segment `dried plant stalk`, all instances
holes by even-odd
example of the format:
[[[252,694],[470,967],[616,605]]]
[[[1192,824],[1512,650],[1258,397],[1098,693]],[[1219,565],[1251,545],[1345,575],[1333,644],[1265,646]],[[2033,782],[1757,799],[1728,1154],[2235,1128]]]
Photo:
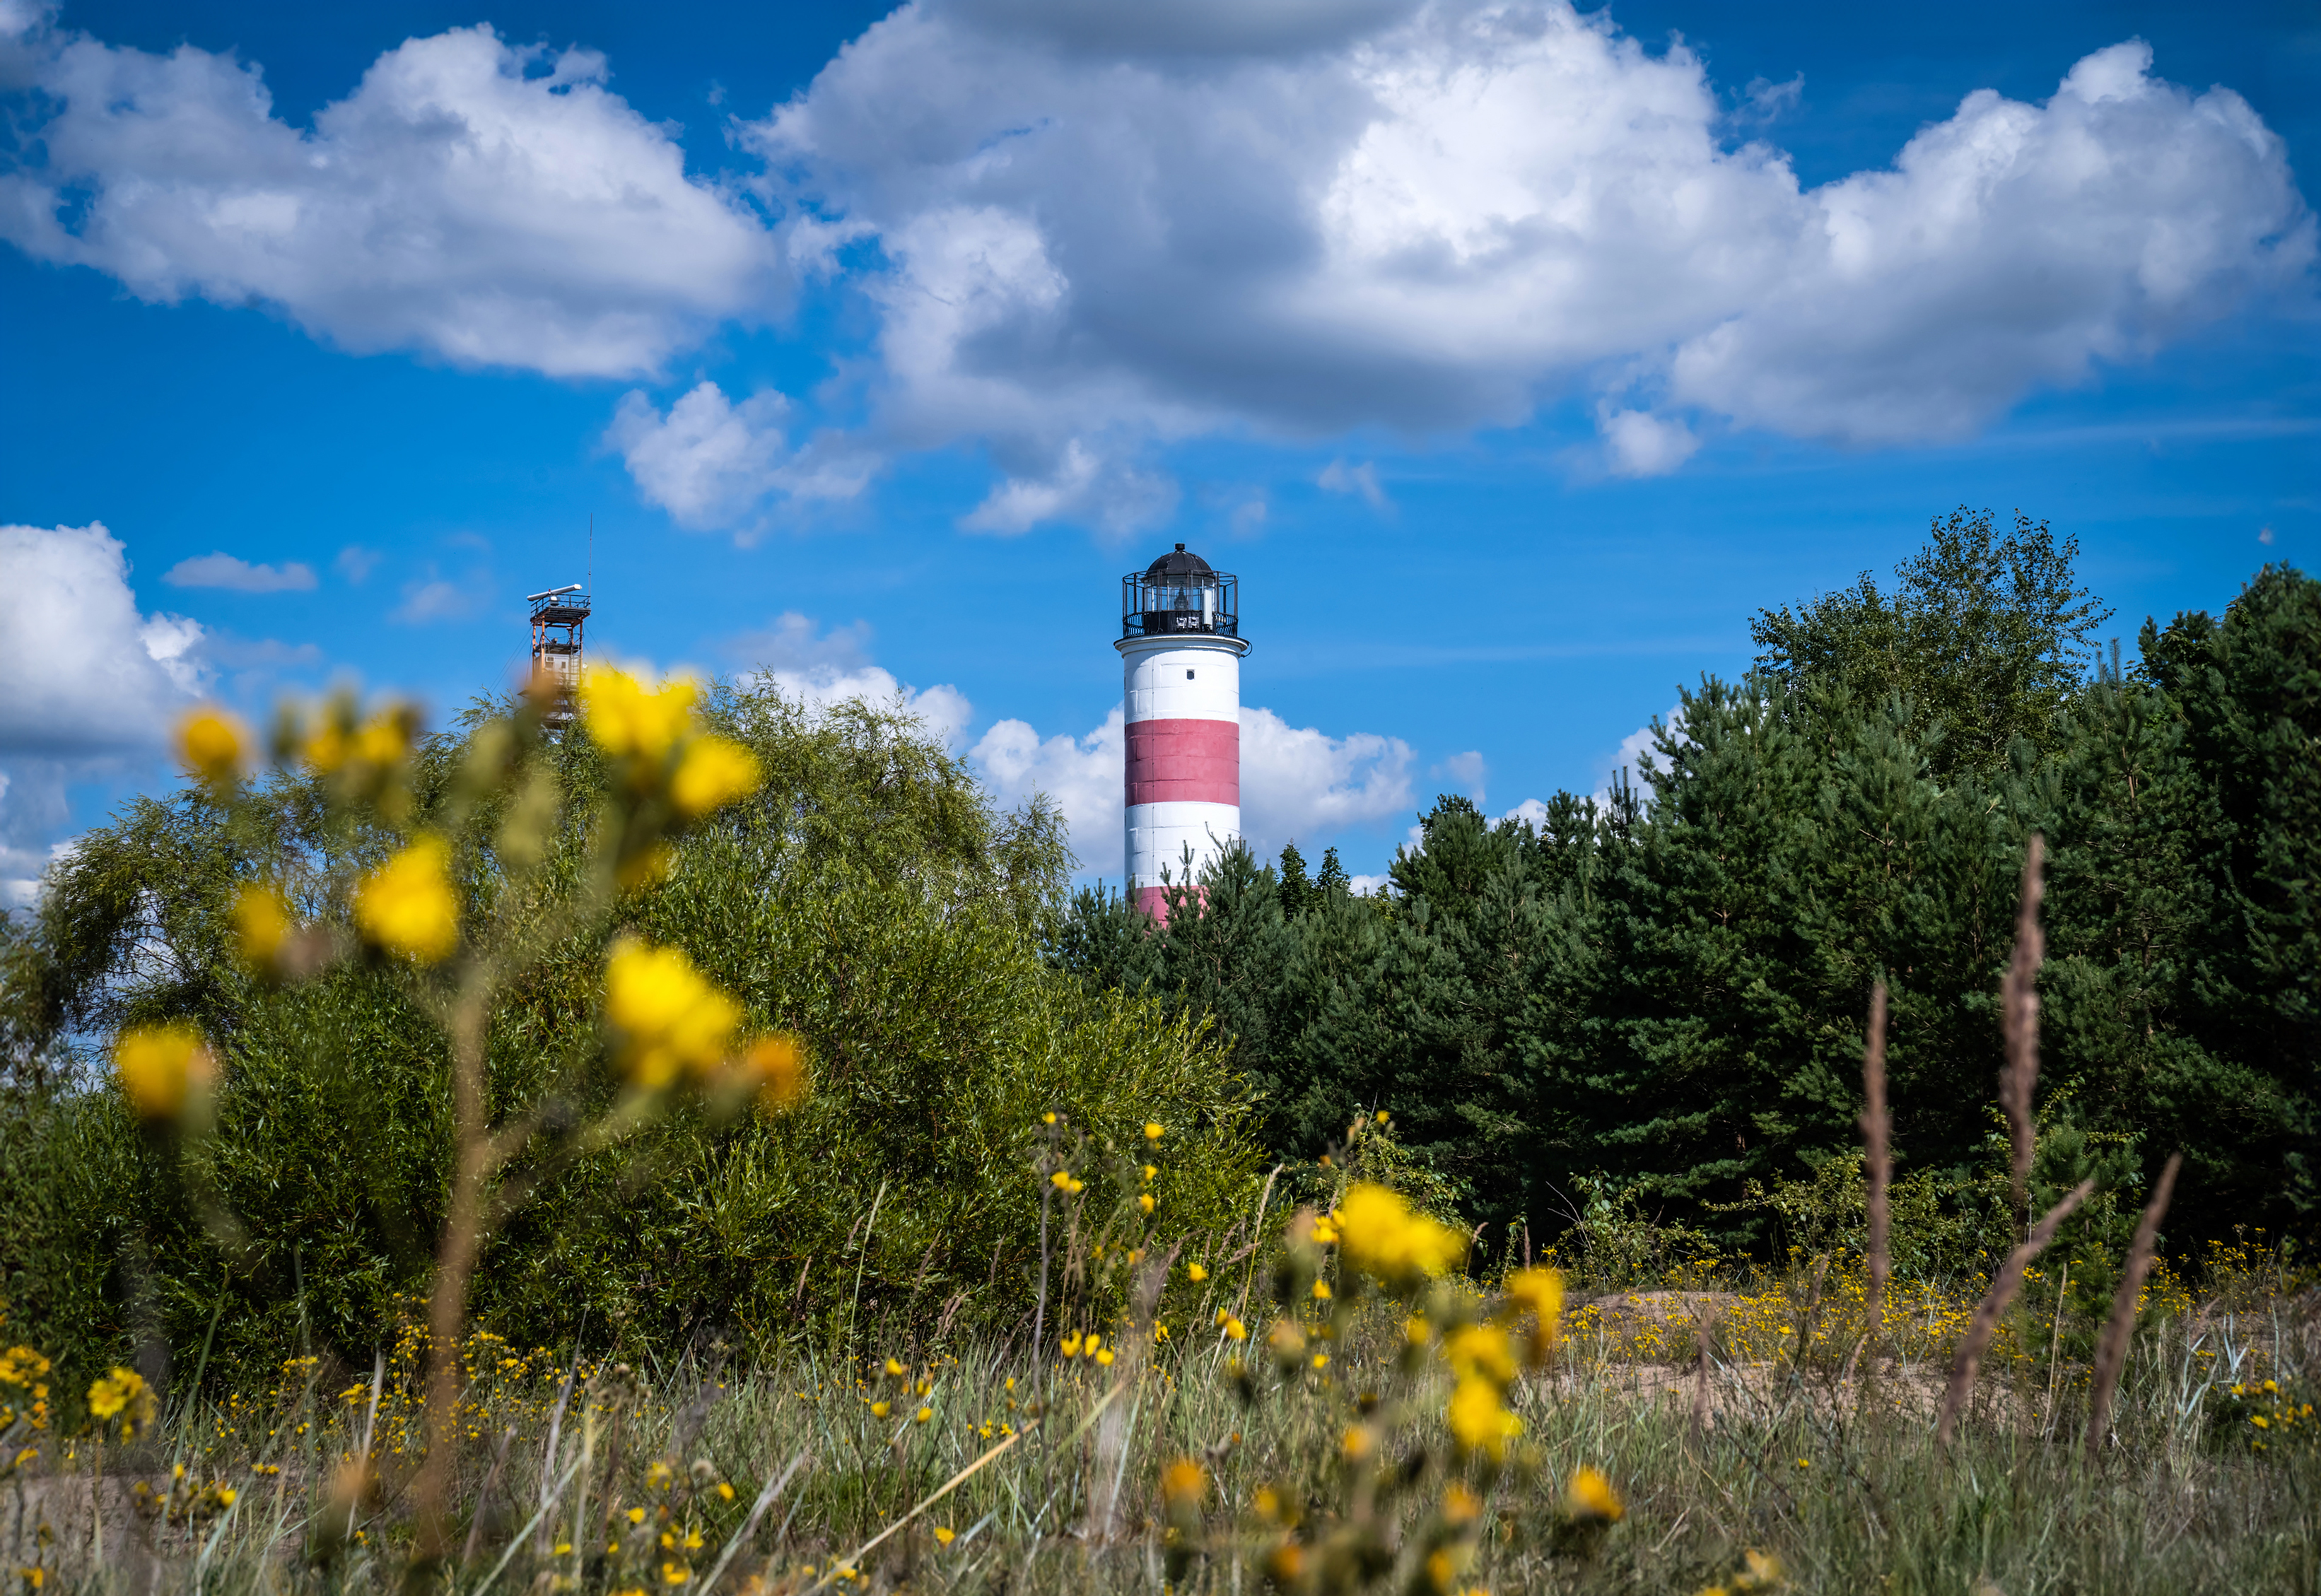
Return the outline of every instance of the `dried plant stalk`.
[[[1873,984],[1863,1065],[1865,1107],[1861,1121],[1865,1147],[1866,1205],[1869,1283],[1865,1307],[1870,1368],[1875,1374],[1878,1341],[1881,1338],[1883,1301],[1891,1277],[1889,1189],[1891,1174],[1890,1120],[1887,1104],[1885,1064],[1888,993],[1882,980]]]
[[[1938,1440],[1947,1446],[1954,1431],[1957,1418],[1972,1388],[1980,1360],[1995,1333],[1997,1325],[2021,1287],[2028,1264],[2049,1245],[2062,1222],[2094,1190],[2092,1176],[2071,1191],[2034,1227],[2025,1241],[2014,1248],[1978,1309],[1955,1357],[1938,1425]]]
[[[2043,890],[2043,839],[2036,831],[2028,839],[2020,889],[2016,942],[2002,986],[2002,1005],[2007,1058],[1999,1077],[1999,1100],[2008,1117],[2012,1136],[2012,1197],[2017,1214],[2028,1218],[2025,1206],[2034,1147],[2033,1102],[2038,1074],[2039,1009],[2036,979],[2045,952],[2039,916]]]
[[[2171,1155],[2138,1223],[2124,1276],[2116,1293],[2112,1310],[2099,1340],[2095,1359],[2086,1450],[2090,1462],[2098,1454],[2107,1428],[2110,1410],[2134,1326],[2137,1301],[2153,1260],[2158,1229],[2170,1203],[2182,1158],[2180,1152]]]

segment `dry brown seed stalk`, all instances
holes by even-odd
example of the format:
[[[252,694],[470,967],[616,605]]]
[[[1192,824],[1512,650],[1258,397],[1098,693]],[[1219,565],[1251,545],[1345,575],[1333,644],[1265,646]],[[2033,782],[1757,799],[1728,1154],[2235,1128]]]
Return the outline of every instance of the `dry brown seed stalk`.
[[[2110,1410],[2135,1322],[2137,1300],[2153,1260],[2158,1228],[2167,1211],[2182,1159],[2180,1152],[2171,1155],[2138,1222],[2126,1266],[2096,1353],[2086,1449],[2091,1462],[2099,1450],[2107,1428]]]
[[[1890,1278],[1890,1120],[1887,1106],[1885,1063],[1888,993],[1881,980],[1873,985],[1863,1066],[1865,1105],[1861,1124],[1865,1145],[1869,1283],[1865,1307],[1870,1369],[1876,1371],[1877,1343],[1881,1334],[1883,1301]]]
[[[2093,1190],[2092,1177],[2071,1190],[2034,1226],[2026,1240],[2013,1250],[1979,1307],[1955,1357],[1938,1425],[1938,1440],[1947,1446],[1954,1430],[1957,1417],[1971,1390],[1980,1362],[1994,1334],[1998,1321],[2020,1289],[2028,1264],[2052,1241],[2058,1228]]]
[[[2034,1147],[2033,1101],[2038,1075],[2039,1008],[2036,977],[2043,958],[2043,937],[2039,916],[2043,890],[2043,839],[2034,831],[2028,839],[2022,874],[2016,947],[2001,990],[2007,1058],[1999,1077],[1999,1095],[2012,1131],[2012,1196],[2017,1212],[2023,1214]]]

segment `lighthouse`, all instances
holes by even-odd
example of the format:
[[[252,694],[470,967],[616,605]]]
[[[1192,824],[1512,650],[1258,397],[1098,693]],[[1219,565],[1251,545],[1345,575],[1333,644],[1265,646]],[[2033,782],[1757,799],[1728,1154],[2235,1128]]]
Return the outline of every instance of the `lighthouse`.
[[[1188,847],[1196,872],[1240,835],[1239,664],[1250,645],[1239,633],[1237,577],[1217,571],[1180,543],[1142,571],[1122,578],[1122,635],[1115,644],[1124,664],[1125,868],[1128,888],[1139,906],[1157,918],[1166,916],[1165,866],[1172,882],[1184,881]]]

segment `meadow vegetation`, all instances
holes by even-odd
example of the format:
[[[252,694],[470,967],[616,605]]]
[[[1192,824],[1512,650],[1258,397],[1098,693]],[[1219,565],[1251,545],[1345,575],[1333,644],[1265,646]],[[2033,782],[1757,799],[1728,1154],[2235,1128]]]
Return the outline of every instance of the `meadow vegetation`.
[[[1649,802],[1557,799],[1543,829],[1439,803],[1385,898],[1231,853],[1156,927],[1069,885],[1067,839],[1044,803],[1002,815],[921,727],[873,705],[807,712],[762,686],[590,676],[568,726],[551,694],[478,704],[433,735],[399,703],[289,705],[263,738],[210,711],[180,729],[189,784],[87,835],[0,946],[0,1557],[28,1591],[2210,1591],[2321,1588],[2315,1392],[2321,1303],[2307,1256],[2315,923],[2308,866],[2321,585],[2269,570],[2230,613],[2147,633],[2137,675],[2063,669],[2098,617],[2043,530],[1952,519],[1890,601],[1871,585],[1760,621],[1765,671],[1690,696]]]

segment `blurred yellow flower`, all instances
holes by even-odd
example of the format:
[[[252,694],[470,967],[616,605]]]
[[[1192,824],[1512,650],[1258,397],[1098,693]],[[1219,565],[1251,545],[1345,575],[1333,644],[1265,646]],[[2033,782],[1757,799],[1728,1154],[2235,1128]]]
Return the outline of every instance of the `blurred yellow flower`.
[[[1482,1501],[1462,1483],[1453,1480],[1445,1489],[1443,1508],[1443,1518],[1450,1523],[1461,1526],[1474,1522],[1482,1511]]]
[[[671,783],[670,797],[679,813],[696,819],[756,791],[764,779],[756,756],[742,744],[722,737],[705,735],[693,739],[687,746]]]
[[[1204,1265],[1197,1262],[1188,1264],[1187,1272],[1188,1279],[1195,1283],[1202,1283],[1207,1278],[1208,1273]]]
[[[1149,1192],[1140,1193],[1138,1200],[1139,1205],[1142,1212],[1149,1215],[1154,1211],[1156,1204],[1153,1195]]]
[[[270,888],[253,883],[245,883],[238,892],[232,913],[241,958],[250,968],[261,971],[272,966],[293,929],[282,897]]]
[[[1312,1296],[1318,1301],[1330,1301],[1333,1295],[1333,1289],[1326,1281],[1317,1279],[1314,1283],[1312,1289]]]
[[[1616,1523],[1625,1517],[1625,1505],[1618,1492],[1601,1472],[1590,1466],[1582,1465],[1573,1473],[1567,1486],[1565,1510],[1573,1518],[1596,1519]]]
[[[122,1032],[114,1046],[114,1066],[124,1093],[137,1114],[150,1121],[178,1119],[214,1084],[216,1075],[215,1060],[194,1027],[183,1021],[133,1026]]]
[[[783,1032],[759,1038],[743,1052],[734,1066],[746,1088],[754,1092],[760,1111],[769,1116],[792,1110],[804,1101],[807,1092],[803,1047],[796,1038]]]
[[[1060,1190],[1069,1190],[1072,1178],[1068,1172],[1059,1170],[1050,1176],[1051,1185]]]
[[[903,1377],[907,1372],[906,1366],[897,1358],[890,1356],[884,1361],[883,1371],[888,1377],[898,1378]]]
[[[890,1404],[884,1401],[871,1402],[869,1410],[874,1418],[884,1419],[890,1410]]]
[[[666,1560],[661,1566],[661,1575],[665,1583],[670,1586],[683,1585],[691,1579],[691,1569],[682,1563]]]
[[[107,1375],[94,1382],[87,1395],[90,1412],[100,1420],[120,1419],[122,1438],[127,1439],[153,1419],[157,1406],[155,1397],[141,1375],[126,1368],[114,1366]]]
[[[1563,1296],[1563,1279],[1558,1272],[1545,1268],[1531,1268],[1514,1273],[1504,1283],[1503,1314],[1510,1322],[1527,1310],[1534,1315],[1536,1322],[1527,1347],[1528,1360],[1534,1365],[1544,1362],[1552,1348],[1559,1328]]]
[[[633,1084],[645,1091],[662,1091],[684,1075],[706,1077],[718,1068],[742,1016],[740,1005],[702,976],[680,949],[651,947],[626,937],[614,944],[606,965],[606,1018],[622,1037],[621,1065]]]
[[[1090,1332],[1085,1337],[1084,1348],[1086,1356],[1095,1356],[1102,1344],[1102,1338],[1097,1332]]]
[[[409,748],[405,713],[399,710],[387,710],[375,715],[360,729],[353,741],[353,752],[358,758],[368,764],[384,767],[400,763],[408,755]]]
[[[1143,1128],[1143,1133],[1148,1141],[1156,1142],[1164,1136],[1164,1129],[1158,1121],[1147,1121]]]
[[[915,1416],[915,1421],[921,1424],[926,1424],[933,1417],[933,1409],[929,1406],[922,1406],[916,1410]]]
[[[215,784],[228,783],[237,778],[248,759],[252,739],[241,722],[223,711],[209,705],[188,712],[178,722],[175,739],[177,755],[182,765],[200,780]]]
[[[1208,1488],[1207,1475],[1200,1465],[1191,1458],[1180,1456],[1166,1466],[1161,1476],[1160,1488],[1164,1502],[1172,1508],[1187,1503],[1197,1504],[1206,1498]]]
[[[1244,1323],[1235,1316],[1228,1315],[1224,1319],[1223,1328],[1225,1335],[1230,1338],[1236,1341],[1247,1340],[1248,1331]]]
[[[1343,1257],[1397,1291],[1413,1289],[1425,1279],[1443,1274],[1461,1258],[1465,1250],[1465,1237],[1412,1209],[1399,1194],[1374,1183],[1358,1183],[1349,1188],[1335,1218]]]
[[[0,1354],[0,1383],[24,1386],[46,1375],[52,1366],[50,1360],[32,1347],[20,1345]]]
[[[440,838],[423,834],[363,879],[355,891],[352,909],[357,927],[372,944],[424,965],[439,963],[455,951],[459,939],[459,902],[449,875],[449,849]]]
[[[1444,1356],[1454,1374],[1461,1380],[1476,1377],[1486,1378],[1503,1389],[1513,1379],[1516,1369],[1505,1329],[1494,1325],[1473,1325],[1459,1329],[1445,1338]]]
[[[1079,1356],[1082,1338],[1076,1333],[1062,1337],[1060,1345],[1062,1355],[1067,1357]]]
[[[1470,1376],[1459,1380],[1445,1415],[1453,1436],[1462,1451],[1484,1453],[1494,1461],[1503,1460],[1507,1441],[1522,1432],[1522,1419],[1503,1406],[1499,1387],[1488,1379]]]
[[[581,693],[584,719],[590,738],[605,753],[618,758],[653,762],[665,757],[689,727],[700,688],[690,677],[675,676],[651,689],[625,672],[597,666],[587,671]]]
[[[1093,1355],[1099,1365],[1103,1366],[1108,1367],[1115,1362],[1115,1355],[1113,1351],[1107,1348],[1097,1352]]]
[[[947,1546],[954,1540],[957,1532],[951,1528],[944,1526],[935,1526],[932,1532],[939,1546]]]

